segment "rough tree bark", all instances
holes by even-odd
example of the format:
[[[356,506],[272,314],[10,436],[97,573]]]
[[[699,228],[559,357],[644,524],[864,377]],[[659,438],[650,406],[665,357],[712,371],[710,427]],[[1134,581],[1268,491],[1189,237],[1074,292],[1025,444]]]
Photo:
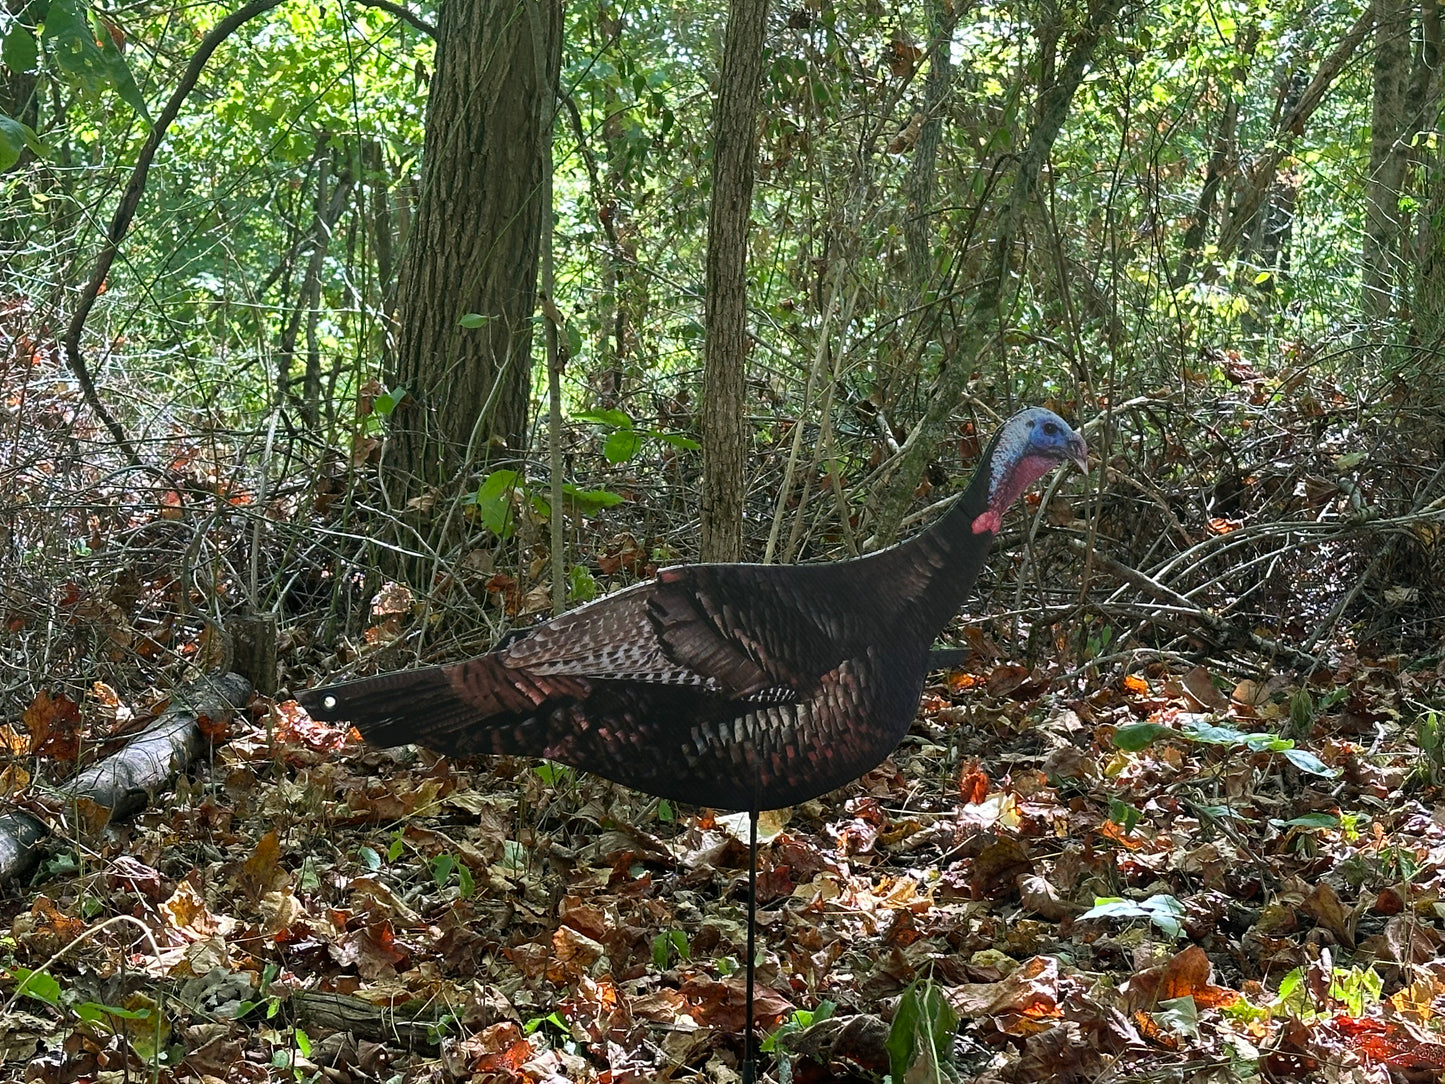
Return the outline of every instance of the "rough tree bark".
[[[473,488],[472,470],[500,450],[519,451],[525,444],[540,236],[545,219],[544,190],[547,138],[555,111],[554,94],[560,62],[561,10],[559,0],[449,0],[441,6],[436,62],[429,93],[422,184],[415,222],[398,272],[398,349],[390,375],[392,386],[410,393],[393,414],[384,464],[394,507],[405,507],[433,548],[444,549],[452,540],[439,536],[443,524],[458,522],[452,504]]]
[[[910,274],[916,302],[922,298],[934,267],[930,221],[933,199],[936,161],[942,137],[943,111],[948,97],[953,71],[950,53],[952,36],[961,12],[960,7],[946,0],[931,0],[927,12],[929,23],[928,58],[929,67],[924,86],[924,117],[908,180],[908,215],[904,224],[904,237],[909,256]]]
[[[755,170],[762,53],[768,0],[732,0],[713,122],[713,165],[705,289],[705,364],[702,424],[704,477],[702,497],[700,555],[704,561],[738,561],[742,555],[742,516],[745,491],[744,393],[748,343],[746,320],[747,237]]]
[[[1401,220],[1399,204],[1405,173],[1407,147],[1402,144],[1406,112],[1405,91],[1408,80],[1411,18],[1408,4],[1402,0],[1374,0],[1375,38],[1369,172],[1366,179],[1365,206],[1366,219],[1361,256],[1361,317],[1368,325],[1386,319],[1396,310],[1396,272],[1401,249]]]

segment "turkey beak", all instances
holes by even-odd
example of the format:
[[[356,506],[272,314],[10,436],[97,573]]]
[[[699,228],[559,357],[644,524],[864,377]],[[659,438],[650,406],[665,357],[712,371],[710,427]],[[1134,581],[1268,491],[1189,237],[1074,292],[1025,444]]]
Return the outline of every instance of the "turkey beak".
[[[1078,467],[1081,473],[1088,474],[1087,447],[1081,434],[1076,432],[1071,435],[1066,448],[1065,453],[1068,460]]]

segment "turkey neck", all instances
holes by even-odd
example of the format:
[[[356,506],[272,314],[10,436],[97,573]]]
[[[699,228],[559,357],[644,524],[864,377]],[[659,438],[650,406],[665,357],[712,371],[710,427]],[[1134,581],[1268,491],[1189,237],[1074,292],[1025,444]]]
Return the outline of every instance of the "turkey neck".
[[[990,483],[994,470],[994,453],[998,438],[995,434],[963,494],[939,520],[917,535],[875,555],[873,559],[879,562],[880,574],[875,582],[884,590],[893,593],[895,608],[901,606],[898,631],[924,639],[924,649],[950,623],[970,593],[995,537],[992,532],[974,533],[973,521],[988,509]]]

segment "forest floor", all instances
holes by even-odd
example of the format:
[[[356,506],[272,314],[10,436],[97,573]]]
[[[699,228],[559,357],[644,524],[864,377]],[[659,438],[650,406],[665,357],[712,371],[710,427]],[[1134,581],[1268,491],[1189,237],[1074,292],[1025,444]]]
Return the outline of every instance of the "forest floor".
[[[758,1020],[767,1036],[763,1078],[778,1081],[1069,1081],[1434,1080],[1445,1071],[1445,880],[1445,740],[1439,729],[1445,662],[1347,656],[1300,688],[1285,677],[1160,666],[1123,677],[1035,670],[991,659],[986,640],[964,670],[934,676],[912,732],[883,766],[836,794],[762,819]],[[60,851],[1,914],[11,994],[0,1023],[6,1079],[75,1080],[620,1082],[739,1079],[747,827],[737,819],[659,803],[586,775],[522,760],[454,761],[373,749],[283,703],[260,702],[215,743],[210,763],[131,825]]]

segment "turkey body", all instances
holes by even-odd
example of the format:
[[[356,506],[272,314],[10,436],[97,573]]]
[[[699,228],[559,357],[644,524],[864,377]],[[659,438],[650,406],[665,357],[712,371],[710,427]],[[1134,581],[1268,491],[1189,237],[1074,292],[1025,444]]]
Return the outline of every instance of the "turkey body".
[[[1065,460],[1085,467],[1084,441],[1052,413],[1035,407],[1008,420],[989,446],[967,490],[937,524],[904,543],[859,559],[816,565],[701,564],[662,569],[654,579],[596,600],[513,638],[486,655],[452,665],[394,673],[303,693],[299,699],[315,719],[351,721],[373,745],[416,743],[445,754],[508,754],[547,757],[658,796],[716,808],[754,811],[794,804],[836,788],[873,768],[893,750],[912,724],[927,670],[929,649],[971,589],[1007,506],[1033,481]]]

